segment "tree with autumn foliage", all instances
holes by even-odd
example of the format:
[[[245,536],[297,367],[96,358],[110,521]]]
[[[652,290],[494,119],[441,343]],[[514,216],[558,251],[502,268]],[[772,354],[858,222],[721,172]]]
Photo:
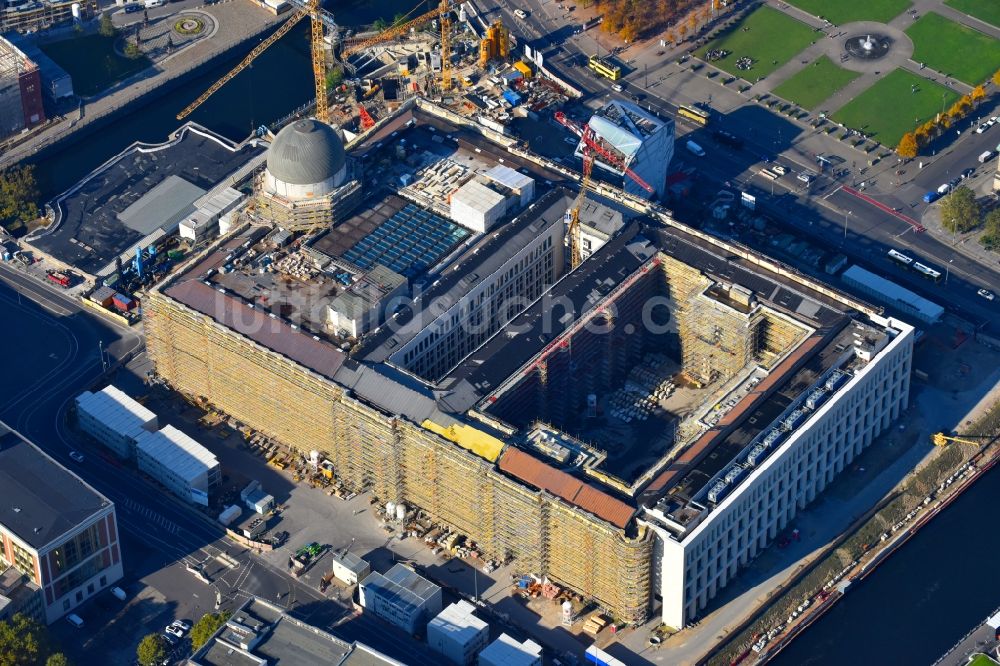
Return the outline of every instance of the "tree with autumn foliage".
[[[899,155],[904,158],[912,158],[916,157],[919,149],[918,143],[913,132],[904,134],[899,143],[896,150]]]

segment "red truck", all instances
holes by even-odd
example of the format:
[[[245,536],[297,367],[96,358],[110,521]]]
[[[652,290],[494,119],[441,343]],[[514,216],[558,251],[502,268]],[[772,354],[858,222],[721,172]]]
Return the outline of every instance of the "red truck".
[[[53,271],[48,273],[47,276],[50,281],[61,286],[65,288],[70,286],[71,282],[70,278],[66,275],[62,273]]]

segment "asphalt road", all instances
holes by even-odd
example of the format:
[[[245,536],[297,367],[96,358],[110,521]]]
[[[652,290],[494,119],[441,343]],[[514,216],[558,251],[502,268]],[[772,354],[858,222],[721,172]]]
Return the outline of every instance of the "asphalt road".
[[[792,187],[777,186],[767,211],[780,222],[824,244],[834,243],[853,261],[881,273],[977,324],[987,324],[990,331],[1000,330],[1000,305],[986,301],[975,293],[979,288],[998,289],[1000,273],[995,265],[986,265],[948,245],[939,235],[916,231],[899,213],[919,221],[927,206],[922,200],[923,194],[960,175],[967,168],[978,167],[977,155],[1000,144],[1000,127],[976,135],[974,127],[966,124],[942,152],[901,166],[903,176],[885,170],[872,182],[862,155],[835,168],[851,171],[840,178],[823,172],[808,189],[788,175],[783,180]],[[645,62],[623,75],[624,93],[613,92],[611,81],[592,75],[587,68],[570,64],[591,53],[608,51],[596,28],[579,35],[572,34],[577,18],[567,19],[554,0],[474,0],[481,16],[489,21],[499,15],[518,37],[549,45],[543,49],[546,64],[587,93],[583,101],[593,106],[614,97],[628,99],[633,92],[641,94],[640,105],[667,117],[673,117],[679,105],[713,100],[686,96],[685,79],[701,78],[668,61],[675,58],[653,58],[652,65],[633,48],[620,56],[627,63],[640,59]],[[715,117],[711,123],[741,137],[745,148],[734,152],[715,142],[710,132],[678,119],[676,160],[693,161],[682,146],[690,137],[708,150],[709,156],[694,162],[700,172],[718,184],[751,182],[759,195],[767,195],[771,186],[752,176],[765,160],[780,160],[794,171],[819,171],[815,154],[800,145],[804,129],[750,102]],[[937,268],[948,277],[936,285],[897,268],[885,257],[893,247]],[[900,209],[893,215],[842,188],[859,189],[864,181],[864,194],[890,209]],[[997,104],[977,110],[977,118],[1000,114]],[[524,20],[512,14],[516,6],[529,13]],[[644,50],[659,50],[654,44]]]
[[[115,503],[120,528],[125,535],[160,550],[172,560],[194,565],[212,561],[225,550],[240,564],[213,582],[223,597],[223,607],[231,607],[251,593],[283,605],[294,614],[325,628],[337,622],[336,634],[346,640],[359,640],[406,663],[429,666],[439,662],[424,645],[370,616],[352,617],[350,607],[337,603],[225,540],[220,526],[87,444],[81,443],[65,424],[66,411],[75,396],[83,390],[102,387],[108,381],[135,382],[130,369],[146,366],[141,335],[109,323],[62,294],[6,266],[0,265],[0,321],[17,323],[0,328],[0,348],[5,349],[4,374],[9,380],[0,383],[0,419],[26,436],[61,463],[70,468]],[[69,451],[80,450],[86,455],[82,464],[70,460]],[[122,553],[128,563],[129,552]]]

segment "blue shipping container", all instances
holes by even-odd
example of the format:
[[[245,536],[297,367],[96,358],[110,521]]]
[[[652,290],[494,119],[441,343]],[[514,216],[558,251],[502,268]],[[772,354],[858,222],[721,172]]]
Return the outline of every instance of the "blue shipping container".
[[[512,106],[516,106],[520,103],[521,99],[520,95],[512,90],[508,89],[503,91],[503,96]]]

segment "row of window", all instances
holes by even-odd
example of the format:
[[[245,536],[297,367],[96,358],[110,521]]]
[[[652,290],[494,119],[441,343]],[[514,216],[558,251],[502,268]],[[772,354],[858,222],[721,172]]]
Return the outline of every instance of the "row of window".
[[[726,516],[716,516],[716,524],[690,548],[685,585],[686,597],[691,608],[702,607],[737,569],[751,558],[803,507],[814,498],[897,415],[907,397],[904,385],[905,369],[909,364],[908,357],[904,363],[887,364],[876,373],[865,378],[864,384],[814,428],[807,439],[800,441],[770,473],[770,477],[759,481],[740,503],[729,508]],[[890,376],[894,379],[890,387],[880,380]]]

